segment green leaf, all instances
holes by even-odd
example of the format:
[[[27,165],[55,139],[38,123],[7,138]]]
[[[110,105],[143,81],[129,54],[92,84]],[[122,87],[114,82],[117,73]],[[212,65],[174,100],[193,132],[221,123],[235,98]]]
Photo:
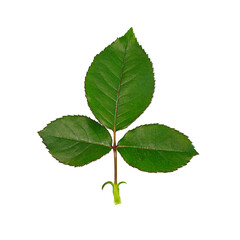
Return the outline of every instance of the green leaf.
[[[189,162],[192,157],[198,154],[188,137],[176,130],[172,128],[163,125],[153,124],[148,125],[144,125],[136,128],[126,133],[124,137],[119,141],[118,146],[118,150],[122,156],[125,161],[130,165],[139,169],[140,170],[150,172],[170,172],[175,170],[185,165]]]
[[[151,101],[154,90],[154,78],[152,64],[147,55],[137,41],[132,28],[127,32],[123,37],[119,38],[95,57],[87,73],[85,81],[85,90],[89,106],[97,119],[106,127],[113,130],[118,130],[126,128],[130,124],[147,108]]]
[[[54,121],[48,124],[43,130],[39,131],[39,134],[43,140],[43,142],[46,146],[53,157],[60,161],[62,163],[67,164],[73,166],[82,166],[100,158],[111,150],[112,140],[110,135],[108,131],[102,126],[98,123],[89,118],[82,116],[65,116]]]

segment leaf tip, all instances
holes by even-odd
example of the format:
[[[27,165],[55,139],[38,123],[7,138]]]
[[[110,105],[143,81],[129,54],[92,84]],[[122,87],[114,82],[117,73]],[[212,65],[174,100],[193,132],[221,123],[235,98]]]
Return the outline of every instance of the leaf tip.
[[[127,37],[127,39],[134,38],[135,38],[135,36],[132,26],[126,33],[124,36],[125,37]]]
[[[196,150],[195,148],[194,151],[194,156],[200,155],[199,154]]]
[[[133,28],[131,26],[130,29],[129,28],[128,32],[132,32],[133,34]]]
[[[40,137],[42,138],[42,130],[40,130],[37,132]]]

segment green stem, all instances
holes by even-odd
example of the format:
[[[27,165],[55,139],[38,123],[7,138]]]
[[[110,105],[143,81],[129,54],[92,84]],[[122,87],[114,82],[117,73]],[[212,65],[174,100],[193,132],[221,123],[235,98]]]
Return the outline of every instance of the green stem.
[[[119,192],[119,188],[118,184],[116,184],[114,183],[113,189],[114,201],[115,205],[122,203],[121,202],[121,200]]]
[[[114,152],[114,183],[113,188],[114,202],[116,205],[121,203],[121,201],[119,193],[119,187],[117,183],[117,153],[116,136],[116,127],[114,126],[113,136],[114,138],[113,150]]]
[[[114,126],[113,137],[114,141],[113,145],[114,159],[114,183],[113,183],[110,181],[105,182],[102,186],[102,190],[107,184],[111,184],[113,188],[114,202],[116,205],[121,203],[121,200],[119,192],[119,185],[127,182],[123,182],[117,183],[117,153],[116,136],[116,131]]]
[[[114,142],[113,146],[114,158],[114,184],[118,185],[117,184],[117,153],[116,138],[116,130],[114,126],[113,136],[114,134]]]
[[[102,186],[102,189],[108,184],[112,185],[113,188],[114,202],[116,205],[121,203],[121,200],[119,192],[119,185],[123,183],[127,183],[126,182],[122,182],[124,181],[117,183],[119,184],[114,184],[110,181],[105,182]]]

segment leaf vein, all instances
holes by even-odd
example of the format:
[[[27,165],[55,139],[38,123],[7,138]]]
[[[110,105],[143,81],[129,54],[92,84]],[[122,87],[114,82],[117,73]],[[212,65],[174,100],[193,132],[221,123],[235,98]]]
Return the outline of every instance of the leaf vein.
[[[100,92],[101,92],[110,99],[114,102],[116,102],[116,100],[112,98],[112,97],[108,95],[100,88],[98,88]],[[113,116],[114,116],[114,115],[113,114]]]
[[[118,90],[116,105],[115,113],[114,126],[114,131],[116,131],[116,125],[117,117],[118,105],[120,93],[121,86],[122,82],[124,69],[126,60],[126,54],[128,46],[128,41],[127,43],[124,54],[123,59],[122,69],[119,83]]]
[[[70,139],[72,138],[62,137],[50,135],[49,137],[58,138],[67,140],[76,141],[80,143],[81,143],[81,142],[95,145],[99,145],[111,148],[111,146],[99,143],[92,142],[84,140]]]
[[[144,147],[130,146],[118,146],[118,148],[131,148],[143,150],[147,150],[158,151],[168,152],[183,153],[189,153],[185,151],[178,151],[167,149],[168,150],[164,149],[156,149]]]

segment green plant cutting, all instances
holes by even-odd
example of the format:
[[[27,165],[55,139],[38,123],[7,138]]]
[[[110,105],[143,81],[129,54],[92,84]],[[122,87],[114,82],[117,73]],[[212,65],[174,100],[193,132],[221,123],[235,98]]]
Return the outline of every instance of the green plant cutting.
[[[87,101],[90,108],[96,118],[99,122],[93,120],[85,116],[65,116],[49,123],[44,129],[38,132],[51,155],[60,162],[72,166],[83,166],[92,162],[100,158],[112,150],[114,162],[114,182],[108,181],[102,185],[102,189],[107,184],[112,185],[115,205],[121,203],[119,191],[119,185],[126,182],[118,182],[117,177],[117,152],[119,152],[124,160],[131,166],[142,171],[151,172],[172,172],[185,165],[190,161],[192,157],[198,154],[188,137],[182,133],[174,129],[164,125],[158,124],[149,124],[140,126],[127,132],[121,140],[117,143],[116,138],[117,131],[127,128],[132,123],[140,116],[149,105],[153,96],[155,82],[152,64],[147,54],[139,44],[131,27],[126,34],[116,40],[97,55],[95,57],[87,72],[85,80],[85,89]],[[113,130],[113,139],[111,136],[107,129]]]

